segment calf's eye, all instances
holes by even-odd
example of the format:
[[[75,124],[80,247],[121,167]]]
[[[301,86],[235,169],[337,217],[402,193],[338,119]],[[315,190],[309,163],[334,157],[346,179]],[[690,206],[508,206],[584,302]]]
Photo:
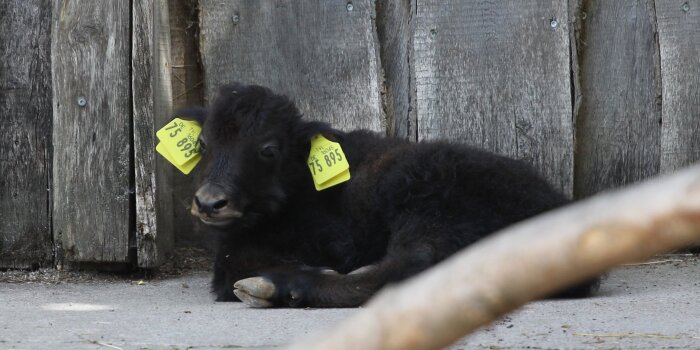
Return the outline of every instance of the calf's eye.
[[[265,145],[259,150],[259,154],[261,158],[267,160],[271,160],[276,159],[279,155],[279,148],[277,145],[267,144],[269,145]]]

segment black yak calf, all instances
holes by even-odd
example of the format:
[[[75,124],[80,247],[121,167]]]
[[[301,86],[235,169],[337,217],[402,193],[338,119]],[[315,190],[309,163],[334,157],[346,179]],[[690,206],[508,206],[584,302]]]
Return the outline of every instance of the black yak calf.
[[[203,182],[193,198],[192,212],[218,237],[213,286],[218,301],[241,301],[256,307],[358,307],[384,285],[415,275],[489,234],[510,224],[565,204],[567,200],[524,163],[462,145],[439,142],[412,143],[401,139],[387,138],[368,131],[341,132],[323,123],[303,120],[300,113],[290,100],[263,87],[234,84],[222,87],[210,110],[192,109],[180,117],[197,119],[203,127],[200,139],[203,151]],[[317,192],[307,161],[312,137],[319,134],[340,144],[350,166],[351,180]],[[565,291],[561,295],[580,296],[587,294],[594,285],[593,281]]]

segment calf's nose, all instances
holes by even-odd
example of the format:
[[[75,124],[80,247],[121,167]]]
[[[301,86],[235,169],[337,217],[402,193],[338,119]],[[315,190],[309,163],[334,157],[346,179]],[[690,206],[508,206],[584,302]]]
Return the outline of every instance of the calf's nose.
[[[222,188],[215,185],[209,184],[205,184],[198,189],[198,190],[195,194],[194,202],[198,210],[203,213],[210,214],[214,214],[228,205],[228,199]]]

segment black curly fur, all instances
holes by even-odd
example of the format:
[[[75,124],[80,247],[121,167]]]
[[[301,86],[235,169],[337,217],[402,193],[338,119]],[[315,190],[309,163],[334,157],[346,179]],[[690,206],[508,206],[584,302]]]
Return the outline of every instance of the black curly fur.
[[[277,292],[271,301],[277,306],[346,307],[359,306],[384,285],[407,278],[428,268],[466,246],[508,225],[567,203],[566,199],[525,163],[463,145],[443,142],[412,143],[401,139],[389,138],[367,131],[341,132],[323,123],[304,121],[291,100],[262,87],[235,84],[222,87],[211,110],[193,109],[187,113],[204,124],[202,138],[206,146],[203,182],[217,184],[243,216],[226,227],[207,227],[218,236],[213,289],[219,301],[238,300],[232,292],[236,280],[254,276],[266,277],[275,284]],[[341,144],[349,162],[352,176],[350,181],[320,192],[315,191],[307,164],[310,137],[319,133]],[[280,155],[273,161],[260,158],[259,147],[271,141],[278,143]],[[562,296],[582,296],[588,294],[597,281],[592,281],[563,292]],[[322,273],[321,268],[331,268],[339,273]],[[369,265],[365,271],[349,274],[353,270]]]

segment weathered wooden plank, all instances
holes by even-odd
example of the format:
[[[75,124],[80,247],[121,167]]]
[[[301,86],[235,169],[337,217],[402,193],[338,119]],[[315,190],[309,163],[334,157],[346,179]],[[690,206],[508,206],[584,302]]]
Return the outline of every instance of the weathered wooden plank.
[[[31,0],[27,1],[0,1],[0,61],[0,268],[23,268],[52,265],[52,244],[49,213],[50,203],[49,181],[51,168],[49,151],[51,138],[51,117],[52,113],[51,98],[50,51],[51,9],[49,0]]]
[[[654,10],[652,1],[640,0],[610,1],[600,0],[584,1],[576,20],[581,21],[582,31],[578,41],[581,92],[581,105],[576,120],[575,192],[577,197],[592,195],[600,191],[642,180],[659,173],[661,126],[661,82]]]
[[[199,16],[198,9],[198,0],[168,0],[169,21],[171,44],[171,67],[173,103],[174,109],[189,107],[203,104],[203,87],[204,83],[198,50],[199,46],[198,27]]]
[[[661,154],[661,172],[670,172],[700,160],[700,0],[656,0],[656,8],[658,24],[663,92]]]
[[[375,5],[373,0],[359,0],[350,2],[343,0],[325,0],[293,1],[289,0],[233,1],[202,0],[200,6],[201,50],[203,59],[207,97],[211,99],[218,86],[233,81],[263,85],[288,95],[295,100],[302,113],[311,119],[327,121],[342,129],[365,128],[377,131],[385,131],[381,98],[378,50],[374,23]]]
[[[199,50],[197,0],[168,0],[171,42],[171,66],[173,105],[173,111],[188,107],[203,105],[203,74],[199,60]],[[193,196],[199,184],[197,171],[186,176],[171,167],[174,171],[169,171],[169,177],[173,185],[172,196],[174,223],[174,232],[176,243],[181,246],[206,246],[202,236],[199,231],[200,226],[189,211]]]
[[[381,62],[385,79],[385,100],[388,135],[416,140],[415,87],[415,80],[412,75],[413,39],[413,20],[415,5],[415,0],[403,0],[399,1],[381,1],[377,3],[377,29],[381,50]]]
[[[54,122],[53,145],[53,177],[54,191],[53,230],[59,256],[66,262],[125,262],[129,260],[130,180],[131,135],[130,74],[130,3],[123,1],[98,0],[68,1],[54,1],[53,22],[52,57]]]
[[[573,133],[571,97],[569,40],[567,3],[555,0],[482,2],[472,1],[448,2],[437,0],[418,0],[415,19],[416,29],[414,43],[418,125],[418,140],[443,138],[461,141],[507,155],[526,160],[534,165],[559,188],[571,194],[573,182]]]
[[[158,141],[155,135],[156,130],[166,123],[172,112],[172,102],[170,72],[170,35],[167,0],[134,1],[132,9],[132,81],[135,193],[137,263],[139,267],[150,268],[159,266],[172,249],[174,241],[173,228],[173,215],[171,193],[172,186],[168,178],[169,169],[162,159],[156,160],[154,149]]]

